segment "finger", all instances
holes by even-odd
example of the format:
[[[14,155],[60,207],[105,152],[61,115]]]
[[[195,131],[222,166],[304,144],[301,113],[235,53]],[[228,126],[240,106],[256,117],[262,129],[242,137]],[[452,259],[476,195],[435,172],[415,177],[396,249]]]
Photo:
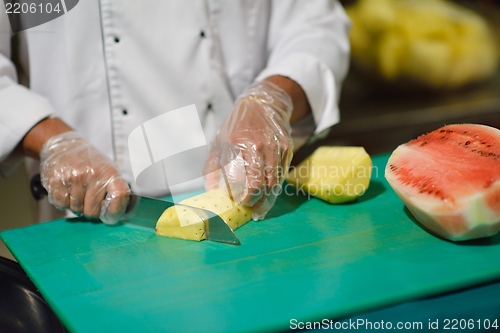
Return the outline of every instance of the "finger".
[[[272,206],[270,202],[270,198],[272,198],[272,196],[265,196],[267,197],[262,197],[252,208],[252,219],[255,220],[261,220],[265,217]]]
[[[85,182],[83,179],[83,175],[79,177],[75,177],[72,182],[69,192],[69,207],[72,212],[76,214],[80,214],[83,212],[84,200],[86,190],[85,186]]]
[[[264,159],[266,164],[264,173],[265,175],[266,183],[265,190],[261,198],[252,206],[253,210],[252,218],[255,220],[263,219],[274,204],[278,195],[281,193],[281,185],[283,181],[290,164],[291,158],[293,154],[286,143],[279,146],[277,146],[275,151],[266,150]]]
[[[252,206],[262,197],[262,193],[265,188],[265,163],[262,156],[264,150],[269,149],[267,143],[267,138],[262,138],[262,133],[258,132],[253,132],[244,131],[232,133],[230,140],[234,144],[228,144],[221,160],[229,162],[224,167],[224,176],[233,197],[237,203]]]
[[[278,160],[278,154],[273,152],[274,153],[267,153],[264,157],[265,164],[264,169],[265,185],[266,189],[270,189],[277,185],[279,181],[278,178],[278,170],[280,166],[279,167]]]
[[[58,209],[65,209],[69,207],[69,195],[67,186],[61,177],[57,176],[52,176],[48,178],[47,184],[45,187],[47,191],[48,195],[48,199],[50,203],[54,205]]]
[[[105,200],[102,202],[100,216],[101,221],[107,224],[115,224],[121,219],[125,212],[129,202],[130,196],[130,189],[127,183],[121,178],[117,177],[112,179],[108,184],[106,188],[107,192]]]
[[[209,157],[205,163],[203,169],[203,173],[205,180],[205,188],[208,190],[212,190],[218,188],[221,176],[220,155],[220,149],[214,146],[216,145],[215,143],[212,149],[211,149]]]
[[[106,184],[101,181],[95,181],[88,184],[84,199],[84,203],[83,212],[85,216],[93,218],[98,218],[101,211],[101,207],[102,203],[105,198],[106,194]]]
[[[261,215],[266,213],[270,209],[269,205],[270,197],[274,195],[275,197],[275,191],[276,187],[279,183],[279,179],[278,172],[279,166],[277,165],[278,153],[266,151],[264,158],[264,163],[263,172],[264,178],[263,182],[261,186],[262,190],[262,194],[258,200],[252,206],[255,215]]]
[[[252,151],[244,150],[242,152],[242,157],[246,161],[244,168],[238,171],[244,174],[245,180],[242,186],[245,186],[245,190],[240,192],[238,198],[238,202],[248,206],[253,206],[264,194],[266,181],[265,178],[265,163],[263,158]]]
[[[48,192],[48,201],[58,209],[63,210],[63,209],[67,209],[69,206],[69,196],[68,192],[65,188],[57,187],[49,187]]]
[[[219,170],[212,172],[209,173],[204,175],[205,179],[205,187],[207,191],[216,189],[220,186],[219,185],[222,175],[220,168]]]
[[[273,152],[267,151],[265,155],[266,171],[265,173],[266,177],[266,188],[270,190],[274,188],[279,185],[281,185],[288,172],[293,154],[293,152],[288,142],[278,144]]]
[[[226,143],[222,143],[223,147],[220,159],[222,180],[219,187],[224,187],[228,190],[231,197],[238,202],[237,198],[239,198],[246,187],[245,183],[246,181],[245,161],[242,156],[239,147],[233,144]]]

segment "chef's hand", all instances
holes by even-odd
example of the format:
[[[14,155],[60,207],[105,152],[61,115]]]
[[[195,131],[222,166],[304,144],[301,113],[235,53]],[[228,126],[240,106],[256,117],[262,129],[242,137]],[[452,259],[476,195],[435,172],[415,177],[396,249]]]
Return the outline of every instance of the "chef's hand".
[[[74,131],[69,131],[50,137],[42,147],[40,154],[41,181],[48,194],[49,202],[60,209],[69,209],[78,215],[82,214],[88,217],[95,218],[99,217],[105,224],[113,224],[119,221],[125,211],[128,204],[130,192],[128,184],[119,174],[112,161]]]
[[[218,187],[229,190],[235,202],[253,207],[253,220],[263,219],[274,204],[288,170],[293,154],[293,145],[291,134],[290,120],[293,109],[293,102],[288,93],[277,85],[268,81],[263,81],[250,86],[237,100],[234,108],[222,125],[211,148],[210,156],[205,165],[206,185],[207,191]]]

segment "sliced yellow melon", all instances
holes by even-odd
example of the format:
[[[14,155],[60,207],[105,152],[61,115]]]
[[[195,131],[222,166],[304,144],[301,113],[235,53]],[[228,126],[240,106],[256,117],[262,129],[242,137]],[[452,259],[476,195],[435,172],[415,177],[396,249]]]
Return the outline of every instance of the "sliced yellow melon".
[[[168,208],[161,216],[157,222],[156,227],[156,235],[199,241],[206,239],[205,226],[205,222],[209,217],[201,210],[193,209],[189,207],[199,208],[210,211],[220,216],[229,226],[233,231],[240,227],[251,220],[252,214],[251,208],[236,204],[227,194],[219,189],[203,193],[181,201],[178,205]]]
[[[312,155],[307,158],[294,168],[291,169],[287,178],[287,182],[298,189],[305,190],[311,195],[322,199],[330,203],[342,203],[352,201],[363,195],[369,187],[372,168],[372,162],[370,157],[363,147],[322,146],[316,149]]]

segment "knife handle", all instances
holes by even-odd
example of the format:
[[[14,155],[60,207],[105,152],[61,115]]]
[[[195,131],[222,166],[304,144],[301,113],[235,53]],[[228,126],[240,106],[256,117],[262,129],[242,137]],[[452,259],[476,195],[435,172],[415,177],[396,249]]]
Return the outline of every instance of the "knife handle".
[[[48,193],[44,187],[42,186],[40,174],[36,174],[31,178],[30,185],[31,193],[34,198],[38,201],[44,198]]]

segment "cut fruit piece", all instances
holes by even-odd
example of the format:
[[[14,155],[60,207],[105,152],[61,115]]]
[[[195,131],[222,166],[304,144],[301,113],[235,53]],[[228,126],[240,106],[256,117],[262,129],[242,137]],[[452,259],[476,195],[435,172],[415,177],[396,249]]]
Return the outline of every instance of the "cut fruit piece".
[[[442,237],[452,240],[464,240],[495,235],[500,229],[500,130],[488,126],[473,124],[458,124],[446,126],[426,134],[398,147],[391,155],[386,166],[385,177],[391,186],[418,221],[429,230]]]
[[[206,239],[205,226],[205,222],[209,218],[203,211],[190,208],[191,207],[199,208],[210,211],[220,216],[229,226],[233,231],[240,227],[251,220],[252,214],[251,208],[239,205],[233,202],[229,196],[219,189],[216,189],[181,201],[178,205],[168,208],[160,217],[156,225],[156,235],[199,241]]]
[[[303,189],[311,195],[322,199],[330,203],[342,203],[352,201],[363,195],[369,187],[372,168],[372,162],[370,157],[363,147],[322,146],[316,149],[312,155],[307,158],[289,172],[287,182],[299,189]]]

